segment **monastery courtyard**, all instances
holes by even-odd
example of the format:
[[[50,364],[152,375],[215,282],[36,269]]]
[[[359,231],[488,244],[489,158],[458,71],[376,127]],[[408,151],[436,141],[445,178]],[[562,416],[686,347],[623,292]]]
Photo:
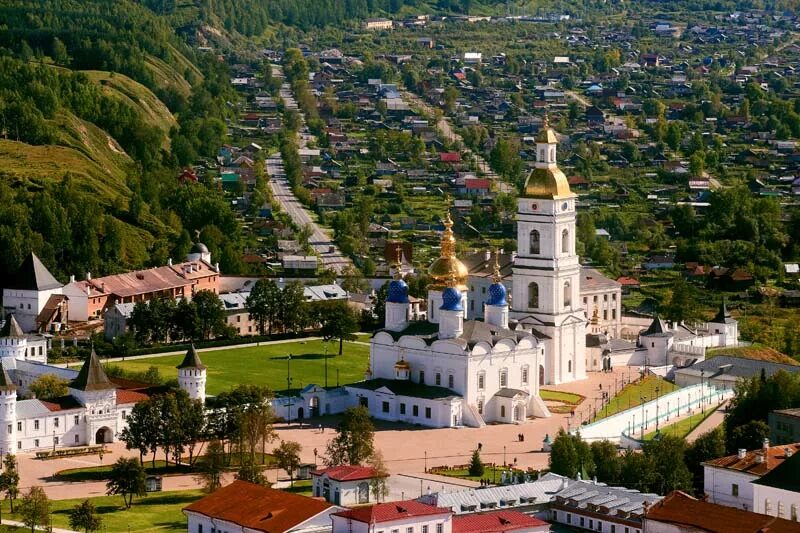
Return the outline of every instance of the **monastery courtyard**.
[[[383,454],[386,465],[392,474],[403,474],[426,479],[437,479],[424,475],[425,469],[438,466],[466,464],[475,448],[481,443],[483,462],[502,464],[504,460],[510,464],[516,461],[518,467],[545,468],[548,464],[548,454],[541,451],[543,438],[548,434],[553,438],[560,427],[566,428],[582,418],[590,417],[596,404],[599,409],[602,391],[611,391],[612,398],[616,387],[638,376],[638,367],[620,367],[609,373],[588,372],[588,379],[561,385],[544,386],[548,389],[577,393],[587,398],[578,408],[572,421],[569,414],[553,414],[551,418],[533,419],[521,424],[506,424],[488,425],[482,428],[456,428],[432,429],[380,422],[376,423],[375,445]],[[42,485],[51,498],[60,499],[105,495],[105,482],[73,483],[53,482],[53,473],[66,469],[113,463],[121,455],[138,457],[138,452],[125,450],[123,443],[117,442],[108,446],[109,452],[103,456],[102,464],[99,456],[89,456],[48,460],[36,460],[34,454],[24,453],[18,455],[21,476],[20,485],[23,489],[33,485]],[[338,416],[316,419],[300,427],[296,423],[275,425],[279,439],[298,441],[303,447],[301,455],[303,461],[314,462],[314,448],[322,455],[329,439],[334,436]],[[200,487],[193,475],[167,476],[163,481],[164,490],[179,490]],[[269,480],[275,481],[276,471],[267,471]],[[319,422],[326,424],[324,431],[319,431]],[[519,433],[524,434],[524,443],[518,440]],[[282,471],[276,475],[284,476]]]

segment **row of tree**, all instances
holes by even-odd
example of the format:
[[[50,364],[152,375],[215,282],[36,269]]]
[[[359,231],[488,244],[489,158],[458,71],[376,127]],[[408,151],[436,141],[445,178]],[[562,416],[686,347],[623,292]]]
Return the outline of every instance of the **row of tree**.
[[[179,301],[170,298],[154,299],[144,302],[137,302],[127,322],[138,344],[162,343],[169,341],[208,339],[221,336],[232,336],[232,329],[227,325],[224,307],[217,294],[209,290],[200,290],[189,300],[184,298]]]

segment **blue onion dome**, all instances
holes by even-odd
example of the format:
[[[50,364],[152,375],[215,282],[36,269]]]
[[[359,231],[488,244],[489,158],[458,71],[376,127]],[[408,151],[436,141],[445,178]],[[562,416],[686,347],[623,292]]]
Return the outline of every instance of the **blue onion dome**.
[[[391,280],[388,286],[387,302],[394,303],[408,303],[408,287],[405,281],[401,279]]]
[[[503,284],[498,282],[494,282],[496,283],[491,284],[488,290],[489,296],[488,300],[487,305],[498,306],[508,306],[507,297],[507,290]]]
[[[454,311],[463,311],[462,300],[462,295],[460,291],[453,287],[447,287],[442,293],[442,305],[439,310]]]

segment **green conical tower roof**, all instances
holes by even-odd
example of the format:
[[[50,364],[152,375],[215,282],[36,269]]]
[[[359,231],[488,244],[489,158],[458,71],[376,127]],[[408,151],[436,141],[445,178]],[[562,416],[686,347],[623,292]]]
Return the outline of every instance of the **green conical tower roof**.
[[[176,367],[178,369],[190,368],[194,368],[202,370],[207,368],[201,361],[197,352],[194,345],[192,343],[189,349],[186,354],[181,364]]]
[[[1,361],[0,363],[0,391],[12,391],[17,389],[16,385],[13,382],[7,373]]]
[[[83,391],[94,391],[115,389],[116,387],[109,379],[102,366],[93,347],[92,348],[90,355],[84,363],[77,377],[70,383],[70,388]]]

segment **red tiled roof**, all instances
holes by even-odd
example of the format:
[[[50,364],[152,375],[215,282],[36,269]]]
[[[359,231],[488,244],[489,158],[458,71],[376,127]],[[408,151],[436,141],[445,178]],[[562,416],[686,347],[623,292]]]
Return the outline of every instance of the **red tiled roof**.
[[[452,511],[448,508],[435,507],[412,500],[377,504],[357,508],[337,513],[334,515],[356,521],[371,524],[399,520],[407,518],[425,516],[444,514],[450,515]]]
[[[491,181],[488,179],[473,178],[465,179],[465,189],[491,189]]]
[[[117,404],[132,404],[149,399],[149,395],[131,390],[118,389],[116,393],[116,400]]]
[[[456,152],[443,152],[439,154],[441,162],[461,162],[461,157],[460,153]]]
[[[328,478],[337,481],[352,481],[366,479],[370,479],[376,477],[376,470],[372,467],[353,466],[345,465],[341,465],[313,471],[311,475],[321,476],[322,475],[327,474]]]
[[[184,508],[184,511],[197,513],[210,517],[228,521],[249,529],[271,533],[284,533],[332,507],[329,503],[315,499],[238,480],[226,486]]]
[[[452,529],[453,533],[497,533],[513,531],[520,529],[525,529],[541,527],[543,531],[549,531],[549,524],[532,516],[517,511],[509,510],[500,510],[502,511],[461,515],[454,516]]]
[[[620,284],[624,286],[640,286],[640,282],[634,278],[622,276],[615,281]]]
[[[737,454],[705,461],[703,464],[725,469],[748,473],[759,477],[764,475],[782,463],[786,458],[786,450],[790,450],[794,454],[800,452],[800,443],[768,447],[768,458],[759,463],[759,457],[764,457],[764,453],[763,448],[745,453],[744,458],[739,458]]]
[[[800,524],[776,517],[751,512],[698,500],[680,491],[674,491],[659,502],[655,504],[646,512],[645,520],[685,526],[682,530],[686,529],[723,532],[728,533],[756,533],[769,531],[771,533],[787,533],[800,531]]]

